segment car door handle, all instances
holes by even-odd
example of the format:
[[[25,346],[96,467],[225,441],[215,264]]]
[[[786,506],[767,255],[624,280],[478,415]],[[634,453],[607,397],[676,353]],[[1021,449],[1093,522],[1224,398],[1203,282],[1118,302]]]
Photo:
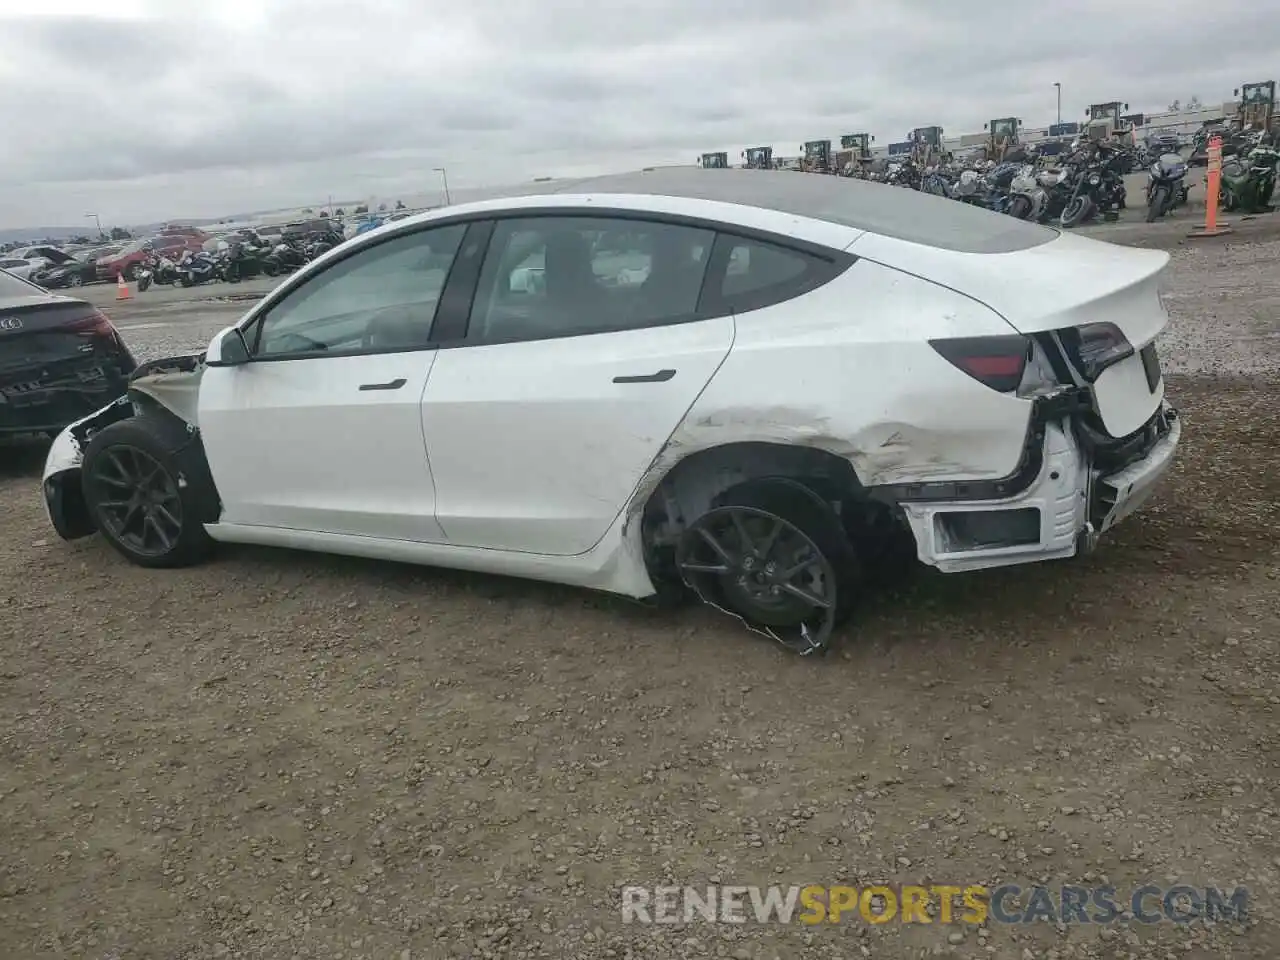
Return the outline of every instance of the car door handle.
[[[403,378],[399,378],[385,383],[373,383],[360,385],[359,391],[386,391],[397,390],[404,386],[407,381]]]
[[[664,369],[655,373],[646,375],[640,375],[618,376],[613,378],[613,382],[617,384],[634,383],[658,383],[670,381],[678,372],[674,369]]]

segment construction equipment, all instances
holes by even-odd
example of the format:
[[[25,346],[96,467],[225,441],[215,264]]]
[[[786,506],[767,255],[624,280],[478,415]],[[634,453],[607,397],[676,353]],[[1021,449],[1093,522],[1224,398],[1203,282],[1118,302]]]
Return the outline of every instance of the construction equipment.
[[[841,139],[841,148],[852,152],[854,160],[860,162],[871,160],[871,149],[870,144],[875,142],[874,136],[866,133],[845,134]]]
[[[701,154],[699,160],[701,166],[705,169],[725,169],[729,167],[727,151]]]
[[[935,126],[912,129],[908,139],[911,144],[910,157],[916,167],[922,169],[935,165],[941,161],[944,153],[942,145],[943,128]]]
[[[1239,96],[1238,114],[1240,129],[1244,131],[1261,130],[1274,134],[1280,132],[1280,119],[1275,112],[1276,94],[1276,81],[1267,81],[1256,83],[1245,84],[1233,91],[1233,95]]]
[[[842,175],[862,177],[873,160],[870,145],[876,139],[871,135],[866,133],[845,134],[841,138],[841,151],[837,153],[834,159],[834,170]]]
[[[1132,136],[1131,125],[1124,119],[1123,112],[1129,109],[1129,104],[1116,101],[1092,105],[1086,110],[1087,124],[1083,134],[1093,141],[1116,140],[1123,141],[1127,137],[1131,140]]]
[[[801,169],[806,172],[825,173],[831,173],[831,140],[820,140],[806,142],[802,147],[802,154]]]
[[[742,153],[745,161],[745,166],[749,169],[774,169],[772,147],[749,148]]]
[[[986,159],[998,162],[1002,162],[1006,154],[1019,146],[1018,132],[1022,122],[1017,118],[1010,117],[991,120],[983,126],[988,132],[986,147]]]

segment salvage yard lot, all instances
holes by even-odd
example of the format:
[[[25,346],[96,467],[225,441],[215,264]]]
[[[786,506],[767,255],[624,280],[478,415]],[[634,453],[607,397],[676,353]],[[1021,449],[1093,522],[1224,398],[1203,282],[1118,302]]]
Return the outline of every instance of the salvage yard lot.
[[[98,539],[64,545],[47,526],[39,499],[39,447],[0,450],[0,956],[113,958],[296,957],[814,958],[947,956],[1013,958],[1275,958],[1280,952],[1274,898],[1280,883],[1280,558],[1275,531],[1280,528],[1280,241],[1244,230],[1232,246],[1176,246],[1168,293],[1175,324],[1162,345],[1170,395],[1186,422],[1177,467],[1155,500],[1085,559],[965,576],[922,575],[870,603],[827,661],[795,660],[706,608],[661,613],[567,589],[428,569],[258,549],[225,549],[204,568],[158,573],[127,566]],[[1248,886],[1247,923],[988,928],[925,926],[622,926],[621,885],[736,884],[976,883]],[[243,307],[201,307],[189,327],[178,304],[127,319],[136,301],[117,316],[143,357],[195,348]],[[1116,236],[1175,247],[1167,224]]]

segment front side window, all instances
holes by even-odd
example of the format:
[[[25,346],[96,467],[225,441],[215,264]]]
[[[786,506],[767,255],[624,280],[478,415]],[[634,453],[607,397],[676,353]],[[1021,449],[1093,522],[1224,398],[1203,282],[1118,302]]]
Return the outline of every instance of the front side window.
[[[695,317],[714,236],[712,231],[672,224],[630,219],[568,217],[513,218],[497,223],[482,269],[468,327],[468,338],[479,343],[508,342],[602,333],[684,321]]]
[[[436,308],[450,269],[467,228],[464,223],[420,231],[380,243],[341,260],[310,279],[268,310],[249,337],[255,357],[265,358],[298,355],[329,355],[380,350],[389,352],[419,349],[428,345]]]

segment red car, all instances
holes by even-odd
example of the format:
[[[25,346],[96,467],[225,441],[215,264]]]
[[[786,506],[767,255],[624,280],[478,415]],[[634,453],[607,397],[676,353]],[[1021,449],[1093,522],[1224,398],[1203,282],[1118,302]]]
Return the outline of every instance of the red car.
[[[98,279],[109,280],[121,275],[127,280],[133,280],[138,264],[147,259],[152,253],[166,254],[175,260],[185,248],[197,253],[209,235],[195,228],[167,228],[173,232],[164,232],[148,239],[132,241],[115,254],[98,260],[95,265]]]

